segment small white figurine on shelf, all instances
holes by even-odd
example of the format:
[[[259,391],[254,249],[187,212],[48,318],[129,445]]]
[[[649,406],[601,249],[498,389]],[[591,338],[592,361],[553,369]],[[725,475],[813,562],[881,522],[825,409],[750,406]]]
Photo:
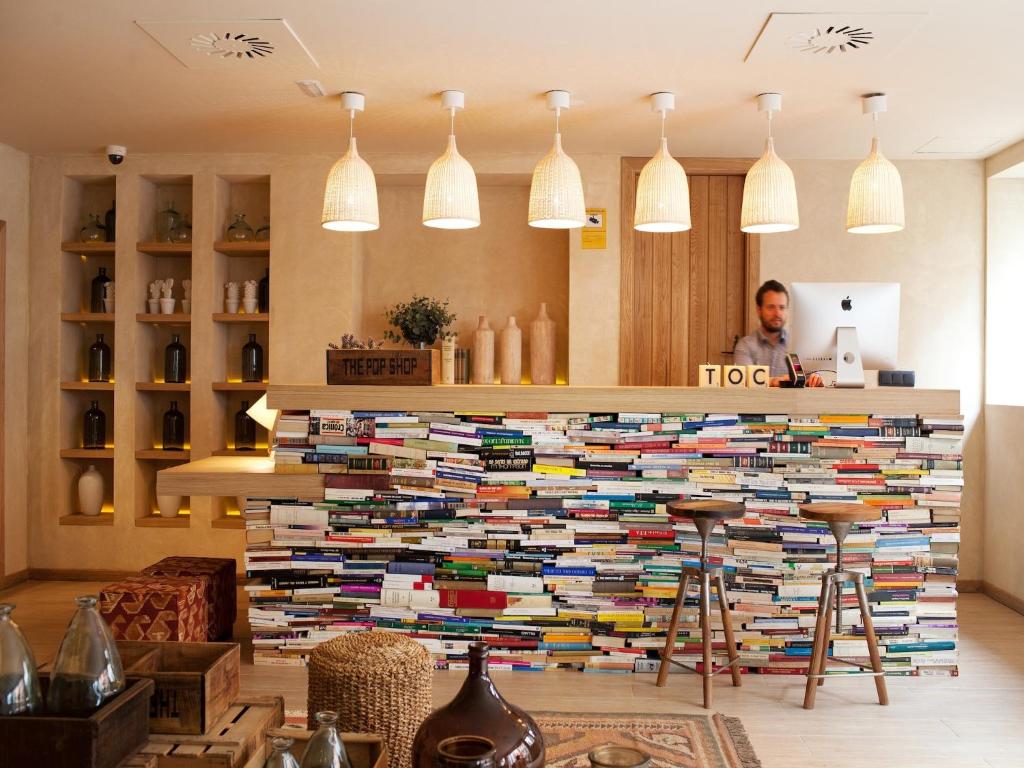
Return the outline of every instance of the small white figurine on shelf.
[[[257,290],[257,280],[248,280],[244,282],[243,308],[246,314],[251,314],[256,313],[258,305]]]
[[[108,313],[113,314],[115,310],[115,290],[114,281],[109,281],[104,284],[104,295],[103,300],[105,312]]]
[[[237,313],[240,305],[240,298],[239,283],[235,282],[229,282],[225,284],[226,291],[225,306],[225,312],[232,314]]]
[[[186,314],[190,314],[191,298],[191,279],[184,279],[182,283],[184,295],[182,301],[182,311]]]
[[[159,314],[159,301],[162,283],[164,281],[158,280],[149,283],[149,291],[148,308],[149,314]]]
[[[175,300],[172,296],[172,291],[174,282],[173,278],[168,278],[162,281],[161,289],[160,310],[162,314],[173,314],[175,304]]]

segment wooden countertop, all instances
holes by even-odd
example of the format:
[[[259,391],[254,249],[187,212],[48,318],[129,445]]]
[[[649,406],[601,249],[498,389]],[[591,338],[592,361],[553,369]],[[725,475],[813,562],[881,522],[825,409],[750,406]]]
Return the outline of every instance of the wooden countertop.
[[[461,411],[532,411],[569,412],[592,411],[804,414],[841,413],[865,413],[955,415],[960,413],[959,391],[890,387],[875,387],[860,389],[819,388],[815,389],[757,389],[735,388],[489,385],[385,386],[343,386],[272,384],[267,389],[269,408],[292,410],[319,409]]]
[[[212,456],[162,470],[157,473],[157,494],[180,495],[241,496],[265,497],[273,496],[323,499],[323,476],[318,474],[299,474],[275,473],[273,459],[261,456],[243,457]]]

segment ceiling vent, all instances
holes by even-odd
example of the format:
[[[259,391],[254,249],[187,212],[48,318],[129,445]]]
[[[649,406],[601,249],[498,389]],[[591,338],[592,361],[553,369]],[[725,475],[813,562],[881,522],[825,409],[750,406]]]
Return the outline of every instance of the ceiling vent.
[[[832,54],[852,52],[868,45],[873,41],[874,33],[862,27],[848,25],[830,26],[791,36],[787,42],[789,46],[803,52]]]
[[[316,60],[284,19],[239,19],[231,20],[155,21],[136,21],[137,25],[186,67],[196,69],[236,68],[243,63],[257,63],[294,76],[290,79],[308,78],[310,67],[319,68]]]

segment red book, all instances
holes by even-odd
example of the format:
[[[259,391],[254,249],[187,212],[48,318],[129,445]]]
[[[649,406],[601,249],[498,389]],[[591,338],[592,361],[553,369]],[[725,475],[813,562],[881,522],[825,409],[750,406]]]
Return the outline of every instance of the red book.
[[[390,487],[388,475],[386,469],[379,474],[323,474],[325,488],[349,488],[369,490],[386,490]]]
[[[507,607],[507,593],[487,590],[445,590],[440,591],[440,607],[453,608],[503,609]]]
[[[401,446],[404,445],[404,440],[401,438],[375,437],[360,437],[356,439],[358,445],[368,445],[372,442]]]
[[[628,529],[628,536],[632,538],[653,539],[666,539],[671,540],[675,538],[675,532],[672,530],[646,529]]]
[[[506,418],[511,419],[548,419],[548,412],[518,412],[510,411],[506,413]]]

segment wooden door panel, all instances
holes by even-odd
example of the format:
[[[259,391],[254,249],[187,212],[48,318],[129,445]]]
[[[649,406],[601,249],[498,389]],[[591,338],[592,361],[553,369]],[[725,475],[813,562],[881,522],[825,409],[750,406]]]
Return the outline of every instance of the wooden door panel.
[[[695,366],[707,362],[708,352],[708,302],[710,202],[709,198],[710,186],[708,176],[690,177],[691,213],[689,283],[676,284],[673,289],[689,291],[689,310],[685,326],[671,329],[671,333],[684,333],[688,338],[688,361],[686,375],[686,385],[695,385]]]

